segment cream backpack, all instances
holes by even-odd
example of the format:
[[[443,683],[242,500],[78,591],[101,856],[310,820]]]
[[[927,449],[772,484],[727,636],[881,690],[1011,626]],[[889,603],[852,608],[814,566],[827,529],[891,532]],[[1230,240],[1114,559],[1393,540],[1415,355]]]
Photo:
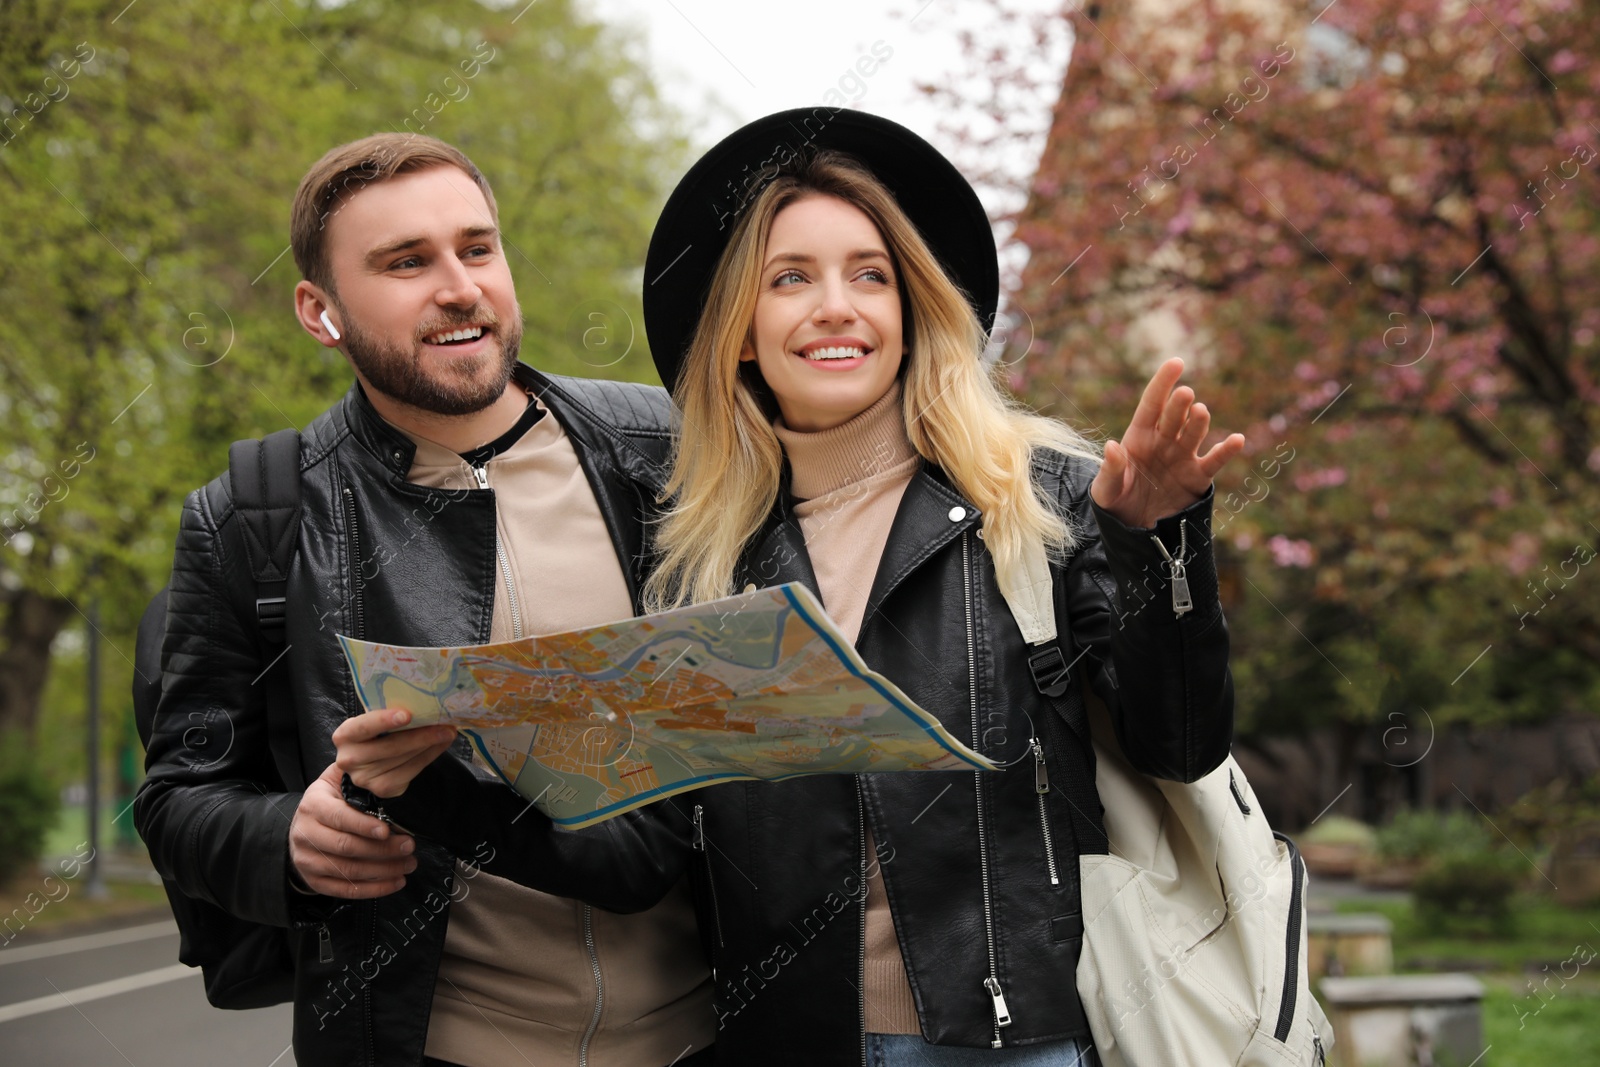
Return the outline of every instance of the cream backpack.
[[[1134,771],[1122,755],[1105,704],[1083,683],[1109,852],[1079,857],[1084,937],[1076,981],[1103,1067],[1304,1067],[1323,1064],[1332,1042],[1331,1026],[1309,990],[1305,928],[1306,868],[1292,840],[1271,830],[1242,771],[1232,757],[1192,785],[1155,779]],[[1053,651],[1057,631],[1049,568],[1041,549],[1025,560],[1023,585],[1003,592],[1029,646]],[[1066,686],[1057,684],[1046,695],[1060,696]]]

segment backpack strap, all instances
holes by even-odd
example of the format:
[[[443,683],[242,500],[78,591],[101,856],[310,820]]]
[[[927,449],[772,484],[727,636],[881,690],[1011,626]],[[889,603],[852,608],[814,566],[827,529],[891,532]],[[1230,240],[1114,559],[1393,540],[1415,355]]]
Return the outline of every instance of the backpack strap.
[[[256,591],[255,602],[257,620],[265,641],[278,646],[285,642],[285,624],[287,577],[297,548],[300,517],[300,433],[292,428],[275,432],[264,438],[235,441],[229,448],[229,464],[232,498]]]
[[[1053,577],[1042,545],[1030,544],[1024,549],[1021,572],[1000,589],[1026,641],[1032,649],[1028,657],[1030,671],[1040,692],[1051,698],[1058,698],[1065,694],[1069,684],[1068,663],[1056,639],[1058,631],[1054,608]]]
[[[1000,589],[1029,647],[1028,664],[1036,686],[1081,744],[1086,760],[1081,773],[1069,774],[1063,786],[1073,809],[1073,824],[1080,854],[1104,854],[1109,850],[1104,826],[1097,816],[1102,806],[1095,785],[1095,764],[1091,731],[1083,712],[1065,698],[1071,682],[1070,668],[1058,637],[1053,576],[1043,546],[1036,543],[1024,548],[1020,579]]]

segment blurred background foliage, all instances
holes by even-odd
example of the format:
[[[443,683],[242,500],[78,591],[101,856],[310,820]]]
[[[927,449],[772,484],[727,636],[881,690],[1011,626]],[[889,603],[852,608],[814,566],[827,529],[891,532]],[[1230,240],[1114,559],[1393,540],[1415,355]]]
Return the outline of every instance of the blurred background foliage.
[[[972,84],[993,86],[991,101],[964,100],[938,84],[926,90],[967,114],[967,167],[1024,205],[1007,219],[1028,258],[1015,280],[1007,358],[1012,386],[1044,410],[1115,437],[1157,357],[1184,354],[1219,430],[1246,432],[1248,453],[1219,478],[1217,516],[1242,727],[1252,734],[1298,734],[1317,727],[1369,732],[1392,712],[1428,713],[1441,728],[1527,724],[1596,710],[1600,699],[1600,429],[1600,10],[1594,2],[1394,0],[1248,4],[1201,0],[1073,5],[1028,23],[1004,0],[988,0],[1007,33],[971,46]],[[1069,20],[1074,43],[1037,170],[1020,181],[995,165],[1019,137],[1000,109],[1034,70],[1051,22]]]

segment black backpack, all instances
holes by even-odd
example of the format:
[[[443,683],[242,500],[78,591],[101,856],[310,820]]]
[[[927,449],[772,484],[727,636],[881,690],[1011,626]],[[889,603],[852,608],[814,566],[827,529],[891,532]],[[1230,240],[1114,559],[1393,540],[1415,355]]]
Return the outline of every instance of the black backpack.
[[[289,428],[265,437],[234,442],[229,451],[229,471],[234,509],[255,585],[256,612],[266,666],[285,650],[285,600],[288,573],[297,549],[300,514],[300,439],[297,431]],[[190,897],[171,881],[163,882],[180,934],[179,962],[202,968],[208,1002],[217,1008],[251,1009],[293,1000],[294,966],[289,929],[244,921],[207,902]],[[161,652],[167,620],[168,588],[164,587],[153,597],[142,616],[137,632],[133,697],[136,724],[142,741],[148,748],[162,686]],[[286,671],[276,671],[267,698],[287,704]]]

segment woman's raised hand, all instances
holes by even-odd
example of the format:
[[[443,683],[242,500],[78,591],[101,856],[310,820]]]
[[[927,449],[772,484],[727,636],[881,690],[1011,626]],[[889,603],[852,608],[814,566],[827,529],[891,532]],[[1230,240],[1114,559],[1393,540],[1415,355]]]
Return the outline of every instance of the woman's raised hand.
[[[394,797],[403,793],[418,773],[449,748],[456,738],[456,728],[446,725],[435,725],[409,730],[401,729],[411,722],[411,712],[401,709],[378,709],[347,719],[331,735],[337,749],[336,764],[354,783],[381,798]]]
[[[1096,504],[1130,527],[1152,528],[1158,520],[1180,511],[1204,496],[1218,470],[1244,450],[1245,436],[1235,432],[1200,456],[1198,448],[1210,430],[1210,413],[1188,386],[1174,388],[1184,369],[1183,359],[1175,356],[1162,364],[1148,383],[1122,440],[1107,440],[1103,463],[1089,490]]]

